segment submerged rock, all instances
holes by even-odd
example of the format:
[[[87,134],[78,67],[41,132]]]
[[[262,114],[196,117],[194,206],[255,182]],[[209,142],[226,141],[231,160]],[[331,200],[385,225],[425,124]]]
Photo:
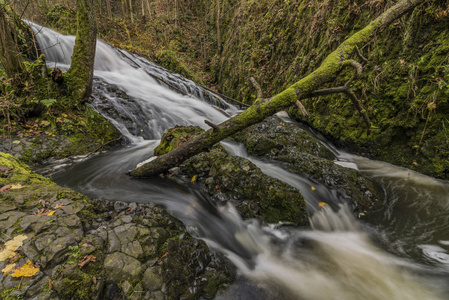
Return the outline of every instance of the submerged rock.
[[[153,204],[143,204],[101,201],[94,202],[88,198],[71,190],[59,187],[49,180],[30,171],[28,167],[9,155],[0,152],[0,186],[4,186],[4,191],[0,192],[0,232],[4,242],[23,234],[26,238],[21,245],[15,250],[15,254],[0,261],[0,269],[4,269],[8,264],[17,263],[13,268],[18,268],[28,261],[40,270],[35,275],[21,279],[12,277],[10,273],[0,273],[0,288],[4,297],[19,296],[28,299],[102,299],[120,299],[124,297],[136,299],[197,299],[203,294],[211,298],[222,285],[232,283],[235,276],[235,268],[223,256],[212,253],[204,242],[195,239],[190,236],[181,222],[169,215],[166,210]]]

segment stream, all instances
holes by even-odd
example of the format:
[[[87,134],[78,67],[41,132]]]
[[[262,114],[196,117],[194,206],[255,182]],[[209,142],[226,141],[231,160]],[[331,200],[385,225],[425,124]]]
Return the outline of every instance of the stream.
[[[239,112],[238,108],[222,100],[189,80],[168,71],[136,55],[116,50],[102,41],[98,41],[92,106],[114,124],[129,143],[119,149],[88,158],[78,157],[68,161],[53,162],[38,171],[58,183],[94,198],[143,203],[153,202],[164,205],[172,214],[180,219],[195,236],[205,240],[212,249],[224,252],[239,270],[239,280],[215,299],[449,299],[449,184],[400,167],[350,154],[335,148],[322,138],[323,143],[338,156],[337,164],[356,169],[380,182],[384,190],[385,199],[381,209],[371,212],[361,220],[356,219],[344,204],[336,213],[327,206],[314,212],[310,220],[311,227],[263,226],[254,220],[243,220],[231,205],[217,210],[201,193],[184,188],[173,182],[159,178],[143,179],[132,179],[125,174],[151,156],[163,133],[176,125],[197,125],[207,129],[204,119],[217,124]],[[241,144],[225,141],[223,145],[230,154],[247,158],[259,167],[265,174],[283,181],[299,189],[308,203],[318,203],[321,199],[332,200],[333,193],[324,186],[317,186],[314,194],[310,190],[311,183],[308,179],[286,171],[274,163],[250,157]],[[49,29],[33,24],[39,44],[45,54],[50,67],[68,68],[75,37],[59,34]],[[184,96],[150,76],[147,72],[162,78],[188,94]],[[186,215],[193,203],[195,210]]]

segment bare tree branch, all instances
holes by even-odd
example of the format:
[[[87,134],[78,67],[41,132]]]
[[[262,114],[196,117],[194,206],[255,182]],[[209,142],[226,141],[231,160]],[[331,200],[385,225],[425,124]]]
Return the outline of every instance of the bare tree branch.
[[[261,88],[257,81],[252,77],[249,78],[249,79],[255,89],[256,89],[257,93],[257,99],[262,99],[263,97],[263,93]]]

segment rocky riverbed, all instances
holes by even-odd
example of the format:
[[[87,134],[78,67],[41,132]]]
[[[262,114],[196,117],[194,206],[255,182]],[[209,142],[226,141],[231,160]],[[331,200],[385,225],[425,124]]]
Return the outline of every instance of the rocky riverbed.
[[[117,299],[197,299],[200,295],[213,296],[221,285],[232,282],[235,274],[234,269],[221,254],[212,253],[203,241],[191,238],[182,223],[169,215],[166,210],[156,205],[92,200],[71,190],[59,187],[48,179],[34,173],[10,155],[0,153],[0,183],[3,190],[0,194],[0,229],[4,252],[8,243],[19,236],[23,241],[11,255],[1,255],[0,267],[3,271],[0,275],[2,299]],[[12,276],[29,262],[39,270],[30,276]]]
[[[69,189],[63,188],[30,170],[27,165],[8,154],[0,153],[0,229],[2,246],[0,256],[0,286],[3,299],[124,299],[198,299],[201,295],[212,298],[222,286],[233,283],[236,275],[235,269],[222,254],[211,251],[203,241],[192,237],[183,224],[159,205],[93,200]],[[163,176],[181,183],[192,185],[206,194],[219,206],[225,202],[231,202],[245,219],[257,219],[263,223],[308,226],[308,214],[304,198],[298,189],[265,174],[248,159],[229,155],[223,146],[218,144],[208,151],[195,156]],[[273,117],[234,136],[235,140],[243,143],[251,155],[277,162],[290,171],[306,177],[333,190],[342,201],[349,204],[357,215],[375,206],[380,198],[375,183],[355,170],[343,168],[334,163],[335,155],[297,126]],[[203,131],[197,127],[174,127],[166,132],[154,154],[161,155]],[[23,268],[31,266],[33,272],[23,275]],[[24,152],[12,151],[17,156]],[[15,245],[13,249],[8,248],[11,243]]]

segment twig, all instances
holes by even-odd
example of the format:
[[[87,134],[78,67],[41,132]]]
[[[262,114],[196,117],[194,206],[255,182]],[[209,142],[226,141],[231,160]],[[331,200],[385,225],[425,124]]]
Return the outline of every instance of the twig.
[[[355,60],[346,60],[341,62],[342,65],[349,65],[355,68],[357,72],[357,75],[359,75],[361,74],[363,70],[363,66],[358,62]]]
[[[224,98],[245,107],[249,107],[250,105],[247,104],[234,99],[228,96],[222,94],[213,90],[202,85],[197,83],[200,86],[206,90],[214,94],[220,96],[218,97]]]
[[[347,95],[350,99],[354,106],[358,111],[363,118],[365,123],[367,127],[367,135],[371,134],[370,133],[371,126],[371,122],[367,114],[365,109],[362,106],[360,102],[354,92],[350,91],[347,86],[339,86],[341,87],[337,87],[324,89],[314,91],[311,95],[313,97],[321,96],[326,95],[338,93],[343,93]]]
[[[299,109],[301,112],[303,116],[307,118],[309,115],[307,111],[303,105],[298,99],[295,104],[296,104],[296,105]]]
[[[220,112],[224,115],[228,117],[231,117],[231,115],[224,110],[214,105],[212,105],[213,108]]]
[[[366,64],[369,62],[361,53],[358,48],[359,47],[355,47],[355,51],[357,56]]]
[[[219,129],[219,127],[215,124],[207,120],[204,120],[205,123],[209,126],[213,128],[213,131],[218,131]]]
[[[261,88],[257,81],[252,77],[249,78],[249,79],[252,84],[256,90],[257,92],[257,97],[258,99],[262,99],[263,97],[263,93]]]

